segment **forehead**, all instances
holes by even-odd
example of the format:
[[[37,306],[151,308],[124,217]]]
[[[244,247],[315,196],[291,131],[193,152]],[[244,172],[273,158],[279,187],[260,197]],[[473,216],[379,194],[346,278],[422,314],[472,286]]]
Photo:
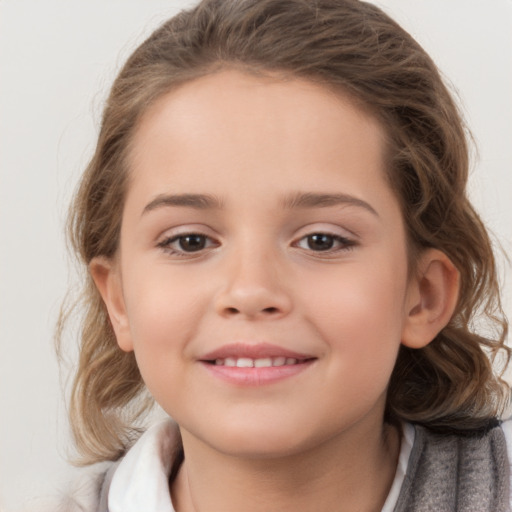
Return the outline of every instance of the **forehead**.
[[[346,95],[304,79],[255,76],[233,70],[225,70],[189,82],[161,97],[145,112],[135,133],[129,160],[132,173],[132,185],[150,188],[159,182],[170,188],[184,187],[193,192],[208,187],[221,193],[237,180],[243,182],[247,191],[255,191],[263,182],[276,188],[289,187],[290,183],[303,184],[308,188],[325,187],[343,175],[350,189],[366,188],[377,179],[381,187],[385,184],[384,171],[385,133],[378,121]]]

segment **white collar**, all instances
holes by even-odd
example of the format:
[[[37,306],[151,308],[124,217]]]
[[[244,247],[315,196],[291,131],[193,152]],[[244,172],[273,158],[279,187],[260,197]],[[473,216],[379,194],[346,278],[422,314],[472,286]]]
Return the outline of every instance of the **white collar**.
[[[402,423],[402,436],[401,445],[398,463],[393,483],[387,497],[381,512],[392,512],[395,508],[400,492],[407,469],[410,455],[411,453],[415,438],[415,430],[412,424],[408,423]]]
[[[154,425],[145,432],[128,452],[115,471],[108,494],[108,506],[110,512],[174,512],[169,491],[169,477],[177,448],[180,442],[177,424],[169,419]]]

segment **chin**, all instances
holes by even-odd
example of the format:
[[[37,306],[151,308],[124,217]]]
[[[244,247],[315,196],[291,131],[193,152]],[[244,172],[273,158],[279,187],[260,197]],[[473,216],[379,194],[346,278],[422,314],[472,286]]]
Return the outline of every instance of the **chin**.
[[[292,456],[312,448],[317,444],[322,442],[319,436],[309,435],[296,423],[288,426],[273,421],[265,424],[255,422],[250,425],[223,425],[216,428],[211,427],[202,439],[207,444],[215,450],[226,455],[240,458],[255,459],[268,459]]]
[[[226,455],[239,458],[250,459],[262,459],[267,460],[288,457],[304,452],[306,443],[292,441],[288,438],[286,442],[270,437],[265,437],[253,442],[234,442],[231,440],[227,443],[220,444],[215,448],[220,452]]]

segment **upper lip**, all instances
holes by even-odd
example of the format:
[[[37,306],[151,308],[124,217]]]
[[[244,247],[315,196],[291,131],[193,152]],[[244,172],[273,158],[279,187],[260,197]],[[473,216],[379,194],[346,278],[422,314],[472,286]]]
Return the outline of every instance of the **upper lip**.
[[[310,354],[299,353],[276,345],[265,343],[252,344],[240,343],[233,343],[224,345],[200,357],[201,361],[213,361],[218,359],[235,358],[249,358],[254,359],[283,357],[301,360],[311,359],[315,357]]]

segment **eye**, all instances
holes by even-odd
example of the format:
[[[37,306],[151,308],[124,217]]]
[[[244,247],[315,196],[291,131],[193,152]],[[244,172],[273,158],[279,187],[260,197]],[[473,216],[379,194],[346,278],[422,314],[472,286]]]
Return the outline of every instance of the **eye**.
[[[353,241],[347,238],[337,235],[319,232],[310,234],[304,237],[295,245],[300,248],[320,252],[346,250],[356,244]]]
[[[167,238],[158,244],[158,247],[160,247],[171,254],[180,255],[199,252],[206,249],[216,246],[216,243],[209,237],[203,234],[197,233],[186,233]]]

